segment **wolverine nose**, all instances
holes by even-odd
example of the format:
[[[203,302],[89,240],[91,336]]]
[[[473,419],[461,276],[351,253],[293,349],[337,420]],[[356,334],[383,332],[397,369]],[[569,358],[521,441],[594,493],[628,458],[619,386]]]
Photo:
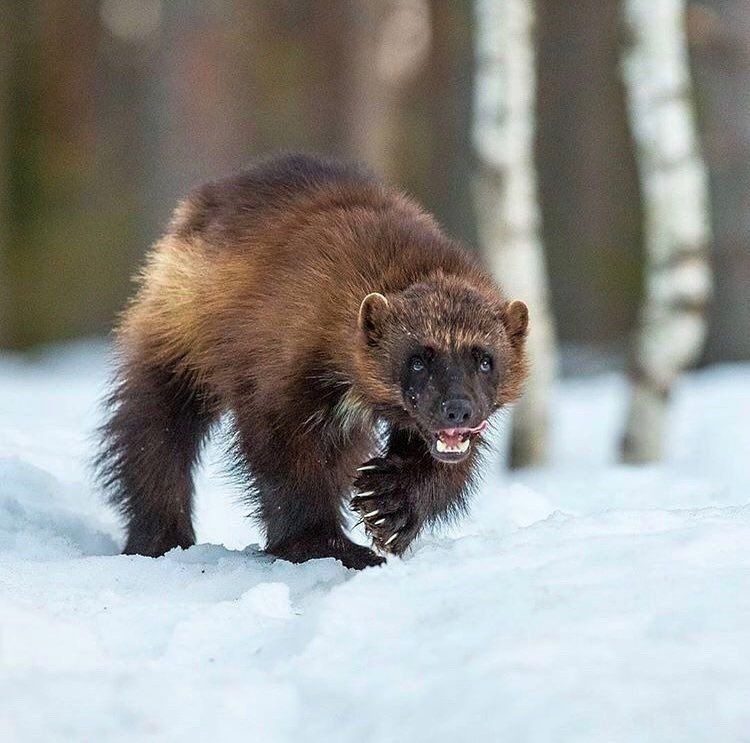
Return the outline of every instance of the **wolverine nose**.
[[[469,400],[465,399],[451,399],[443,402],[442,407],[443,421],[452,427],[459,427],[464,425],[472,416],[473,412],[473,408]]]

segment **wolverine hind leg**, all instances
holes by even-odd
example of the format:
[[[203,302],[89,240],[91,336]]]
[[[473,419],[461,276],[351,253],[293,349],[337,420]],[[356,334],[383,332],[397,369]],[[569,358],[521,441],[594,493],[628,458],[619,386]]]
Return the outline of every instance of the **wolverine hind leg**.
[[[124,553],[158,556],[175,547],[187,548],[195,542],[192,520],[192,471],[212,420],[202,390],[186,378],[163,366],[131,361],[120,370],[120,381],[109,401],[111,414],[101,431],[104,445],[97,462],[99,475],[113,502],[125,518],[127,535]]]

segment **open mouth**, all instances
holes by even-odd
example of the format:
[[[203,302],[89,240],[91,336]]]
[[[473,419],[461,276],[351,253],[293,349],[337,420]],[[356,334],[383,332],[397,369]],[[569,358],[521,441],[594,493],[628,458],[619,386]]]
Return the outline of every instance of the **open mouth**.
[[[469,453],[472,443],[472,437],[480,434],[486,430],[488,425],[486,420],[476,427],[472,428],[453,428],[443,429],[432,432],[431,454],[441,461],[454,463],[463,460]]]

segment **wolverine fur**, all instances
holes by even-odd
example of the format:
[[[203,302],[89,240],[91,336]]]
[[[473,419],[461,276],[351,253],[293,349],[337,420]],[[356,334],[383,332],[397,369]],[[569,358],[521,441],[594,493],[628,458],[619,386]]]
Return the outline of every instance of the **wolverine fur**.
[[[125,553],[155,556],[194,544],[192,473],[213,423],[229,413],[235,441],[233,453],[271,554],[294,561],[331,556],[356,569],[381,562],[383,558],[346,537],[342,509],[354,491],[352,503],[379,552],[401,554],[424,526],[463,511],[476,474],[479,442],[489,416],[519,397],[525,374],[526,307],[520,302],[509,303],[471,254],[443,234],[436,222],[408,197],[386,186],[362,167],[291,154],[262,162],[232,177],[201,186],[178,206],[167,233],[151,250],[141,275],[139,289],[116,330],[117,373],[97,464],[101,479],[127,526]],[[381,449],[378,431],[386,432]]]

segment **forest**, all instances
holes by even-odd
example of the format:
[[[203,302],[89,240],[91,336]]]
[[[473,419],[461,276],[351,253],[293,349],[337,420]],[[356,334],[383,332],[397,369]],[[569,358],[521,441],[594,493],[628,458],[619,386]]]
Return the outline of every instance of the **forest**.
[[[2,272],[4,305],[0,329],[0,343],[11,348],[106,332],[128,293],[130,275],[149,244],[160,234],[176,199],[199,181],[235,170],[258,155],[283,150],[307,150],[362,159],[425,203],[451,233],[479,248],[471,184],[476,162],[472,141],[477,30],[469,0],[378,2],[291,0],[123,0],[4,2],[0,41]],[[634,325],[643,285],[644,208],[623,79],[623,62],[630,40],[618,0],[538,1],[533,40],[533,154],[538,183],[536,194],[556,327],[560,340],[618,352]],[[750,358],[748,223],[749,137],[750,21],[743,0],[691,0],[685,3],[685,32],[700,145],[708,172],[715,285],[705,362]]]
[[[644,376],[630,349],[641,309],[646,313],[650,245],[654,239],[647,175],[639,167],[639,134],[631,106],[650,106],[629,93],[632,50],[638,47],[638,2],[540,0],[525,21],[526,3],[478,3],[476,18],[471,2],[262,0],[205,2],[145,0],[69,2],[43,0],[5,5],[0,40],[1,152],[0,157],[0,278],[2,282],[0,345],[13,349],[108,332],[131,290],[131,278],[147,248],[160,235],[176,200],[198,182],[234,171],[258,156],[282,150],[300,150],[359,159],[425,203],[449,232],[482,253],[500,274],[513,270],[501,256],[511,251],[501,233],[519,225],[490,223],[503,197],[501,185],[481,195],[492,156],[479,129],[496,127],[506,151],[520,156],[497,167],[529,176],[527,214],[521,227],[539,254],[537,334],[545,361],[535,365],[542,390],[556,372],[579,373],[597,365],[628,365]],[[740,0],[669,2],[680,27],[662,29],[679,40],[683,81],[675,81],[687,103],[698,166],[705,170],[704,207],[676,195],[670,208],[678,243],[688,237],[690,215],[704,210],[704,235],[712,288],[690,302],[702,304],[708,322],[681,365],[750,358],[750,264],[748,210],[750,105],[744,91],[750,77],[750,22]],[[485,116],[480,101],[496,80],[520,76],[520,98],[490,101],[489,107],[508,107],[507,122]],[[544,460],[541,438],[532,431],[518,456],[520,461]],[[482,45],[497,41],[506,53],[484,67]],[[656,126],[679,135],[681,124],[668,111]],[[648,25],[655,15],[644,7]],[[544,417],[542,399],[535,415]]]

